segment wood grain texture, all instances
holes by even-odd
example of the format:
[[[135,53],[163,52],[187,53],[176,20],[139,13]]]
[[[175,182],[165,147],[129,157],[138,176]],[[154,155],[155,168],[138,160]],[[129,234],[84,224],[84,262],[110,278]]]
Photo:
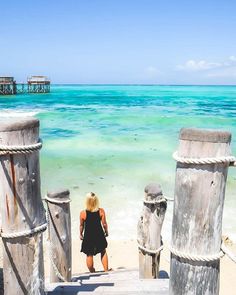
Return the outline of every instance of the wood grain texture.
[[[151,204],[143,203],[143,211],[140,219],[138,223],[138,243],[142,246],[148,249],[153,250],[157,250],[161,245],[161,231],[167,206],[166,202],[159,203]],[[160,253],[157,255],[148,253],[140,249],[139,250],[139,274],[140,278],[158,278],[159,270]],[[150,201],[158,200],[163,198],[161,187],[157,184],[149,184],[145,189],[145,200]]]
[[[49,234],[50,244],[53,261],[60,273],[66,281],[71,281],[72,254],[71,239],[71,224],[70,203],[66,203],[56,204],[48,202],[49,214]],[[60,201],[65,201],[69,200],[69,190],[60,190],[60,191],[48,193],[47,196],[52,199]],[[51,263],[50,280],[52,282],[59,282],[60,280],[56,274]]]
[[[46,222],[45,212],[42,204],[40,188],[40,179],[39,152],[37,151],[30,154],[5,155],[0,157],[0,182],[2,229],[3,233],[16,233],[31,229],[43,224]],[[42,234],[40,232],[32,237],[7,238],[3,238],[4,291],[6,295],[34,294],[32,289],[37,289],[38,294],[44,294],[44,276]],[[39,134],[39,120],[32,118],[30,119],[24,119],[10,120],[0,125],[0,144],[7,145],[25,145],[37,143]]]
[[[177,163],[176,171],[175,192],[175,196],[172,229],[172,247],[184,253],[195,255],[213,255],[219,253],[221,244],[222,218],[225,192],[225,188],[228,168],[227,164],[208,164],[202,165]],[[208,294],[215,295],[219,294],[219,272],[220,262],[219,260],[208,262],[196,262],[178,257],[171,254],[170,285],[170,294]],[[230,147],[231,133],[225,132],[208,130],[186,129],[182,129],[180,133],[180,139],[178,151],[180,157],[198,158],[224,156],[230,156]]]

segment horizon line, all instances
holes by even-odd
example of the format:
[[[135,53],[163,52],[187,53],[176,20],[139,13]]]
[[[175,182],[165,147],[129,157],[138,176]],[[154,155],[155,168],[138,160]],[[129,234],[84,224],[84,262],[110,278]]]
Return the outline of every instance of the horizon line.
[[[165,84],[141,83],[51,83],[51,85],[72,85],[91,86],[236,86],[236,84]]]

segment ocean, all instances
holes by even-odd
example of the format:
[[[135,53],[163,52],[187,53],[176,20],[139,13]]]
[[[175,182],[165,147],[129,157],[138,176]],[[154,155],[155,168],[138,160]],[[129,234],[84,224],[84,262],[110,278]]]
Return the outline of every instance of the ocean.
[[[52,85],[50,94],[26,94],[11,96],[0,96],[0,115],[1,119],[12,116],[35,116],[40,119],[40,136],[43,141],[43,148],[40,154],[42,195],[63,188],[70,189],[73,238],[79,238],[79,213],[84,207],[85,194],[92,191],[97,193],[100,198],[100,204],[106,211],[111,239],[136,239],[136,233],[137,223],[142,210],[142,201],[144,194],[144,187],[151,182],[156,182],[160,184],[165,195],[172,199],[174,194],[175,170],[176,164],[172,157],[172,153],[177,149],[179,132],[182,127],[212,128],[230,131],[232,135],[232,154],[236,156],[236,86],[166,86],[144,85]],[[223,220],[223,233],[236,242],[236,168],[229,168]],[[163,227],[163,235],[164,239],[170,240],[173,203],[169,202]]]

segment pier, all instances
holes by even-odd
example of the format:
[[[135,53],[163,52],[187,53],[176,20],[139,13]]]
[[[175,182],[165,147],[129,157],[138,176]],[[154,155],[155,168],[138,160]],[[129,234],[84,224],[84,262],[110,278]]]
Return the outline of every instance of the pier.
[[[45,76],[32,76],[27,79],[28,88],[28,93],[49,93],[50,91],[50,80]]]
[[[50,79],[46,76],[41,76],[37,75],[39,76],[34,76],[28,77],[27,82],[28,83],[22,83],[24,82],[17,83],[14,78],[15,77],[1,76],[0,79],[0,95],[11,95],[27,93],[49,93],[50,91],[50,83],[51,85]]]
[[[6,77],[0,77],[0,95],[11,95],[16,94],[16,80],[15,82],[14,77],[8,77],[4,76]]]

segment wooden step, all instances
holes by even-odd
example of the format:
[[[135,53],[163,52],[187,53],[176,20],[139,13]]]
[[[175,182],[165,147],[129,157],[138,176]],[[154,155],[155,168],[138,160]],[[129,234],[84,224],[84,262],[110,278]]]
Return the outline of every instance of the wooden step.
[[[144,294],[153,295],[167,295],[168,293],[169,279],[150,279],[140,280],[138,270],[123,270],[121,271],[114,271],[103,273],[105,272],[87,273],[83,274],[73,277],[72,282],[64,283],[46,283],[46,294],[51,295],[61,295],[66,294],[70,295],[83,294],[89,295],[89,294],[122,295]]]

